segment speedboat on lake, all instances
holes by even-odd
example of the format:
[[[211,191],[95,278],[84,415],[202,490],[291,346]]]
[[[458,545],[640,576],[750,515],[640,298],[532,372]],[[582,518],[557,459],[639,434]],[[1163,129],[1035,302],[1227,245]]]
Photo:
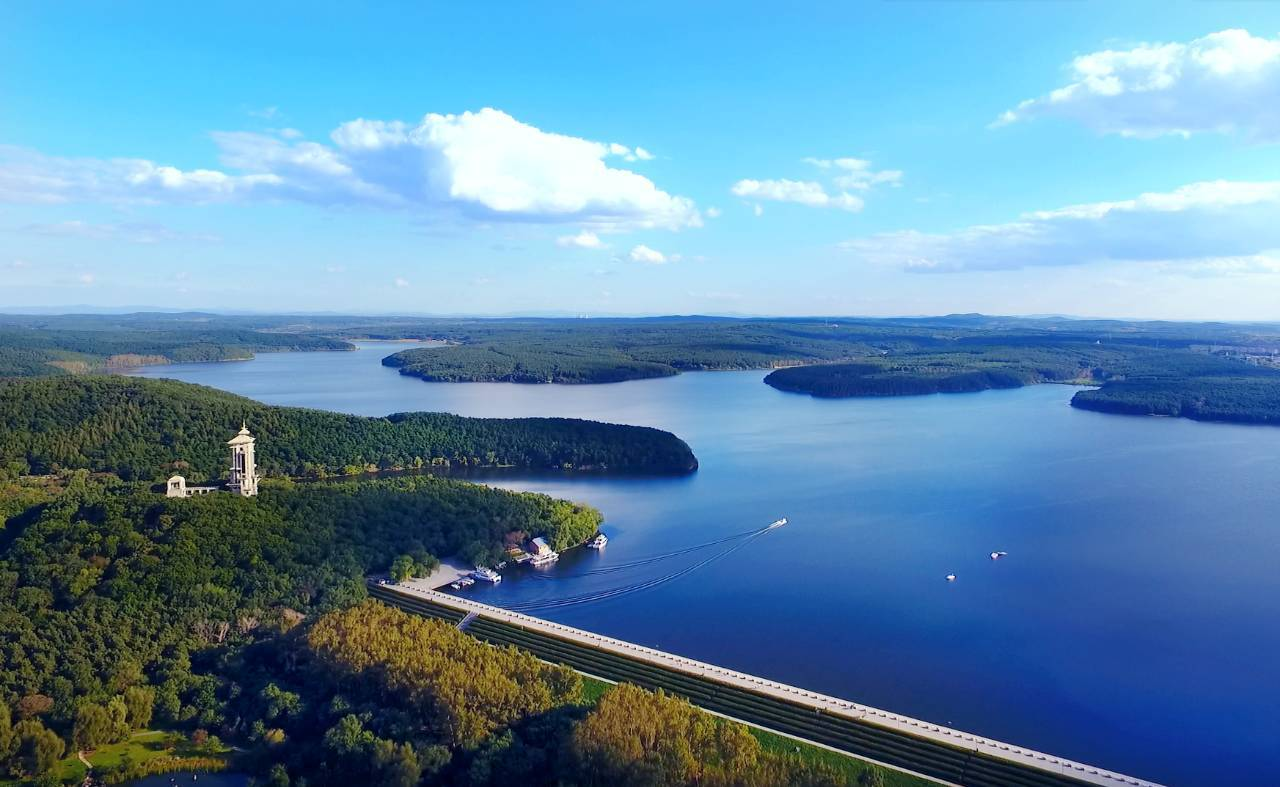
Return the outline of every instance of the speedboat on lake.
[[[990,553],[990,558],[993,560],[997,560],[1007,555],[1008,553],[1004,551],[994,551]]]
[[[604,548],[608,542],[608,538],[603,533],[599,533],[590,541],[586,545],[588,548],[598,550]]]

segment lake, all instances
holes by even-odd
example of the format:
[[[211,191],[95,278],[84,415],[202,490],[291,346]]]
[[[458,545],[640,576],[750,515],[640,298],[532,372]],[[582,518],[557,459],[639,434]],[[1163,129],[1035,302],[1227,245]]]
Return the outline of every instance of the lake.
[[[521,572],[495,587],[464,592],[495,605],[549,604],[535,615],[1146,778],[1176,784],[1274,783],[1280,770],[1280,619],[1280,428],[1107,415],[1070,409],[1071,387],[1045,385],[1007,391],[885,399],[824,400],[779,392],[763,384],[764,371],[683,374],[674,378],[592,386],[425,383],[380,366],[380,359],[404,344],[361,343],[358,352],[263,354],[254,361],[150,367],[136,373],[206,384],[274,404],[308,406],[366,415],[428,409],[474,416],[570,416],[665,428],[687,440],[702,466],[690,477],[652,479],[508,474],[485,482],[584,501],[604,511],[610,543],[601,554],[575,549],[548,573]],[[624,565],[759,528],[784,515],[791,523],[752,540],[740,539],[628,568]],[[651,588],[589,603],[553,607],[560,600],[641,585],[694,569]]]

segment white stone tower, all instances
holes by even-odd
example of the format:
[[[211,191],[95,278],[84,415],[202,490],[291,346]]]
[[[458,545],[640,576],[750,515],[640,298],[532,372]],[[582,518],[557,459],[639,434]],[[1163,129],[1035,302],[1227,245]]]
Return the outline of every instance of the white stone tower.
[[[231,465],[228,489],[243,496],[255,496],[258,491],[258,477],[256,472],[255,451],[255,439],[248,430],[246,425],[242,423],[242,429],[227,443],[231,448]]]

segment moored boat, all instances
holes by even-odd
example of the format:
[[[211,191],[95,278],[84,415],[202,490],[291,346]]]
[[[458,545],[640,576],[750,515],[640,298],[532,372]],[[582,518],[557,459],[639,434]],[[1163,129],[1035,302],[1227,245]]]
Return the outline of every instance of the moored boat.
[[[496,571],[487,567],[479,567],[470,576],[477,580],[488,582],[496,585],[502,581],[502,576]]]

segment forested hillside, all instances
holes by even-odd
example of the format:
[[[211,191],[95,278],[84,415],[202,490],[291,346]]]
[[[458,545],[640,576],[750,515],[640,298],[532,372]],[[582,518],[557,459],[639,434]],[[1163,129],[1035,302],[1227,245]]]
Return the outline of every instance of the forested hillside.
[[[827,364],[781,369],[767,375],[764,382],[781,390],[823,397],[888,396],[969,392],[1051,382],[1096,383],[1100,388],[1078,392],[1072,399],[1073,407],[1120,414],[1180,416],[1194,419],[1251,423],[1280,423],[1280,369],[1231,357],[1180,349],[1167,350],[1138,346],[1061,345],[1046,347],[1013,347],[959,348],[947,353],[924,352],[882,356],[855,363]]]
[[[685,443],[669,433],[654,429],[558,418],[478,419],[435,413],[396,414],[383,418],[365,418],[323,411],[269,406],[210,388],[172,381],[109,376],[77,376],[13,381],[0,385],[0,461],[25,463],[33,473],[43,473],[58,468],[79,468],[115,472],[127,479],[158,479],[178,471],[196,480],[219,477],[227,461],[225,442],[245,421],[258,439],[258,465],[265,474],[301,476],[429,466],[502,466],[677,473],[694,471],[698,463]]]
[[[1170,355],[1162,358],[1159,364],[1152,363],[1137,365],[1110,379],[1098,389],[1077,392],[1071,405],[1084,409],[1123,414],[1174,416],[1200,420],[1266,424],[1280,424],[1280,368],[1255,365],[1204,355]]]
[[[354,349],[348,342],[331,338],[233,328],[212,328],[200,326],[143,330],[109,324],[99,329],[70,329],[5,325],[14,318],[0,319],[0,378],[88,372],[146,364],[215,361],[252,358],[255,352],[337,350]]]
[[[437,382],[604,383],[674,375],[682,371],[766,368],[785,363],[810,362],[842,358],[859,349],[861,338],[847,342],[847,332],[832,326],[796,324],[791,326],[745,321],[692,320],[688,321],[602,321],[517,322],[458,325],[443,334],[459,346],[403,350],[384,359],[384,364],[399,369],[402,374]]]
[[[366,482],[270,483],[256,499],[224,494],[171,500],[138,485],[78,471],[27,489],[33,495],[0,533],[0,780],[8,776],[52,782],[59,758],[124,740],[135,730],[149,727],[180,730],[195,741],[223,739],[238,746],[232,766],[272,784],[487,785],[702,785],[846,784],[848,776],[823,765],[765,751],[745,730],[696,711],[683,702],[628,689],[609,692],[596,710],[578,675],[519,651],[488,646],[445,623],[419,618],[366,600],[364,578],[406,553],[421,561],[473,545],[494,547],[508,530],[579,542],[600,523],[597,511],[560,501],[427,476]],[[132,771],[125,761],[96,770],[99,778],[119,778]]]
[[[888,396],[969,392],[998,388],[1011,388],[1045,382],[1089,381],[1130,360],[1138,349],[1106,349],[1093,345],[1058,345],[1043,347],[1016,347],[984,346],[967,343],[948,352],[913,352],[880,355],[854,363],[825,364],[776,370],[764,378],[766,383],[780,390],[805,393],[821,397]]]

